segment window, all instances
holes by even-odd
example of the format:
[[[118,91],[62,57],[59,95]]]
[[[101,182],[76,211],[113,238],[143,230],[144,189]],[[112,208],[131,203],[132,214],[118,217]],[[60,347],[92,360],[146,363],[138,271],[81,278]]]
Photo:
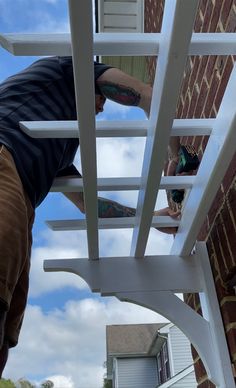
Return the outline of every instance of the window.
[[[161,384],[165,382],[171,377],[170,374],[170,368],[168,351],[167,340],[163,345],[160,352],[157,357],[157,366],[158,378],[158,382]]]

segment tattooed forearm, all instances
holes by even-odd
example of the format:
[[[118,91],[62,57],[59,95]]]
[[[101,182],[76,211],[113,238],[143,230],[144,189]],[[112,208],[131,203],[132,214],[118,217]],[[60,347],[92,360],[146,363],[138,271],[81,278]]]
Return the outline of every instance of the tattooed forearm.
[[[99,218],[106,218],[127,217],[131,217],[135,216],[135,212],[136,212],[134,208],[126,207],[114,201],[109,200],[104,198],[98,198],[98,214]]]
[[[138,106],[140,102],[141,95],[133,89],[132,88],[117,84],[109,82],[98,82],[98,84],[102,94],[109,99],[114,101],[123,105],[132,106]]]

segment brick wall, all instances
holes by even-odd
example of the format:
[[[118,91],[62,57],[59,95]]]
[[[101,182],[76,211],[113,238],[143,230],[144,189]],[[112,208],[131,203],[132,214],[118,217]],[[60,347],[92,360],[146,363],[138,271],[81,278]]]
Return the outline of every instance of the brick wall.
[[[235,155],[223,180],[214,202],[197,239],[206,241],[217,292],[233,367],[236,369],[236,298],[233,286],[236,282],[236,162],[236,155]],[[186,64],[185,73],[176,113],[176,118],[212,118],[216,117],[235,58],[231,56],[197,56],[189,58]],[[194,32],[236,32],[236,0],[200,0],[194,27]],[[159,32],[161,28],[161,22],[163,14],[163,0],[145,0],[145,32]],[[208,381],[204,367],[195,349],[193,349],[193,356],[199,388],[215,387]],[[182,144],[194,144],[201,157],[207,144],[207,137],[185,137],[181,139]],[[197,294],[185,295],[185,301],[197,311],[201,312],[199,299]],[[148,58],[150,80],[153,81],[156,63],[156,58]]]

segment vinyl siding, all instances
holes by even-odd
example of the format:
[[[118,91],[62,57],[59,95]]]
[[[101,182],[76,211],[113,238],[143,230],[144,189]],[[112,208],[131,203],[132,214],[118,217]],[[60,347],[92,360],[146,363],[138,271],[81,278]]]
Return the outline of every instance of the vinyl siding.
[[[197,388],[197,384],[194,371],[190,373],[190,374],[186,376],[182,379],[174,384],[169,387],[171,388]]]
[[[99,31],[104,32],[143,32],[144,25],[143,20],[143,4],[142,0],[112,0],[99,0]]]
[[[155,388],[157,385],[157,371],[156,360],[154,357],[144,358],[140,357],[138,358],[121,358],[116,360],[116,383],[115,388]]]
[[[193,363],[193,361],[191,353],[190,343],[188,339],[176,326],[172,326],[170,329],[170,334],[169,332],[170,337],[172,353],[173,367],[173,371],[174,375],[175,375]]]

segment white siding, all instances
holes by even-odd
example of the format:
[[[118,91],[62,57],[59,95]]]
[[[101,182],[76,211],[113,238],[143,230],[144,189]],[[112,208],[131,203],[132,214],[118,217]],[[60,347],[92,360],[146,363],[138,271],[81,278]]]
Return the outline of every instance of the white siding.
[[[156,359],[151,357],[145,358],[140,357],[138,358],[123,358],[117,359],[116,368],[116,372],[117,376],[116,380],[117,386],[114,388],[155,388],[157,385],[157,372]]]
[[[170,388],[197,388],[197,385],[194,371],[193,371],[182,379],[170,386]]]
[[[99,4],[99,31],[104,32],[143,32],[143,0],[100,0],[98,4]]]
[[[175,375],[193,363],[193,361],[191,353],[190,343],[188,339],[176,326],[172,326],[169,333],[170,337],[171,348],[172,354],[173,369],[174,375]]]

